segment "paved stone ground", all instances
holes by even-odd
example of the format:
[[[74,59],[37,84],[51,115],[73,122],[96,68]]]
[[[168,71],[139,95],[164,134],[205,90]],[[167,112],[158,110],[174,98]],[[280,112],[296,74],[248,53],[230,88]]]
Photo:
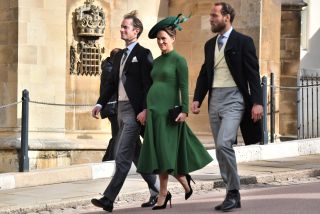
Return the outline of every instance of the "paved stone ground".
[[[107,213],[91,205],[90,199],[94,197],[100,197],[98,193],[102,191],[106,186],[108,179],[98,179],[96,180],[88,180],[31,187],[12,189],[0,191],[0,214],[25,213],[32,214],[39,213],[68,214],[83,213],[98,214]],[[309,155],[296,157],[241,163],[238,166],[243,192],[245,194],[247,190],[263,190],[263,188],[270,188],[280,186],[288,186],[298,184],[315,182],[320,181],[320,155]],[[202,169],[191,174],[196,182],[193,186],[194,192],[194,199],[189,203],[185,203],[183,188],[174,179],[170,179],[169,185],[169,189],[173,196],[176,209],[172,209],[170,213],[178,211],[181,213],[183,209],[192,209],[187,211],[188,214],[193,210],[198,211],[194,207],[201,198],[207,201],[207,208],[202,212],[206,212],[212,208],[212,202],[217,203],[224,199],[225,191],[224,186],[219,175],[219,170],[217,166],[207,166]],[[130,175],[126,181],[122,190],[115,204],[115,208],[114,212],[125,213],[135,212],[136,213],[154,213],[149,209],[141,209],[140,205],[149,195],[144,181],[137,175]]]
[[[70,208],[52,209],[52,210],[36,212],[30,212],[26,214],[86,214],[84,213],[98,214],[107,213],[98,208],[97,208],[90,204],[86,204],[84,205],[80,205]],[[320,182],[320,176],[317,177],[303,178],[296,179],[282,180],[271,182],[267,184],[255,184],[243,185],[241,186],[242,190],[252,189],[267,188],[278,186],[287,186],[300,184]],[[143,200],[139,200],[137,201],[123,201],[115,203],[115,207],[114,212],[118,209],[128,208],[132,207],[139,207]],[[184,192],[179,194],[175,194],[175,199],[180,201],[184,201]],[[202,191],[197,191],[194,196],[205,196],[209,191],[204,190]],[[220,188],[216,188],[209,192],[215,192],[222,195],[225,189]],[[152,211],[149,212],[152,213]]]

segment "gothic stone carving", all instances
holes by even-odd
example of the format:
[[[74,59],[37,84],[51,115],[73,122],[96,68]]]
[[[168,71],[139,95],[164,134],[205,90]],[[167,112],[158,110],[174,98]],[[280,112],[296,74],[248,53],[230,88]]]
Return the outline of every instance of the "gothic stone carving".
[[[70,48],[70,74],[81,75],[86,75],[95,76],[101,73],[100,67],[101,61],[101,55],[104,51],[104,47],[100,47],[99,38],[104,35],[105,25],[105,14],[103,9],[93,4],[94,0],[86,0],[83,6],[80,7],[75,10],[75,23],[73,23],[76,27],[77,36],[79,40],[76,45],[74,41]]]

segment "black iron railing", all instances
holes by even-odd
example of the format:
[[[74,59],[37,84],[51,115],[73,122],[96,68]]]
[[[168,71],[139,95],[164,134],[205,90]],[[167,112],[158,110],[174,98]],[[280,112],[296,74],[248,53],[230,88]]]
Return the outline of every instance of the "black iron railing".
[[[320,116],[319,112],[320,92],[320,69],[302,69],[299,75],[298,80],[297,103],[297,122],[298,138],[301,139],[312,138],[316,138],[320,137]]]

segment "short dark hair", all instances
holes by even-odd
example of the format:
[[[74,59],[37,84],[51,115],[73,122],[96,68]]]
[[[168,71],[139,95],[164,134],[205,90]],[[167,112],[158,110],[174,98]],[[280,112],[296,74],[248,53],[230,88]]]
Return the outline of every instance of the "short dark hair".
[[[124,19],[132,19],[133,21],[133,26],[134,28],[138,28],[139,30],[139,34],[138,32],[137,38],[139,38],[143,31],[143,25],[139,18],[137,18],[137,14],[138,14],[136,10],[134,10],[128,13],[129,14],[124,15]]]
[[[222,6],[221,10],[221,14],[224,15],[228,15],[229,13],[230,17],[230,22],[232,23],[234,19],[235,15],[235,11],[230,4],[223,2],[218,2],[213,5],[218,6]]]

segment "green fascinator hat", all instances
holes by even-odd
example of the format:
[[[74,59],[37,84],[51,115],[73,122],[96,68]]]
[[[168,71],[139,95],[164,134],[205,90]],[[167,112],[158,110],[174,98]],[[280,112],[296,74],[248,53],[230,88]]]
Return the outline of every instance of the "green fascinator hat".
[[[149,32],[148,35],[149,38],[152,39],[156,38],[158,32],[163,29],[167,27],[172,27],[173,29],[177,29],[181,32],[182,28],[179,24],[184,22],[188,20],[189,19],[191,15],[190,15],[187,17],[186,17],[181,14],[176,15],[178,16],[170,16],[160,21],[155,25],[152,28]]]

